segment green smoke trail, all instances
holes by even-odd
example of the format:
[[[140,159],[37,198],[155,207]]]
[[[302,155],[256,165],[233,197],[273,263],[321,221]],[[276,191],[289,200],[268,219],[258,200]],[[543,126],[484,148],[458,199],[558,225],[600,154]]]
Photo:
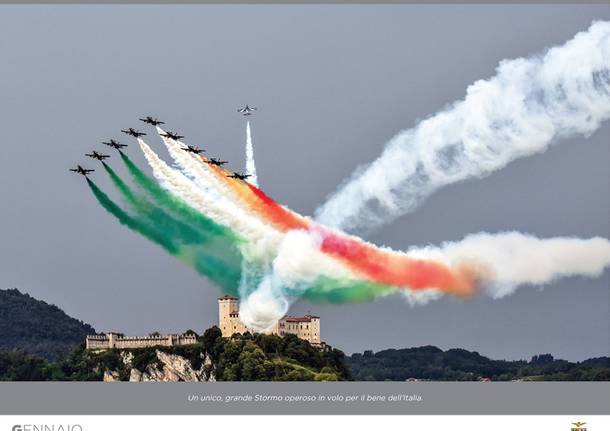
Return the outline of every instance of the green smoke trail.
[[[113,183],[125,199],[130,203],[134,210],[142,216],[146,217],[153,228],[157,229],[159,233],[171,239],[180,239],[181,243],[186,244],[197,244],[204,245],[215,237],[207,232],[202,232],[175,218],[153,205],[142,196],[137,196],[109,165],[102,163],[105,169],[109,175]]]
[[[236,246],[244,241],[233,232],[227,228],[218,224],[194,209],[184,202],[158,185],[155,181],[142,172],[129,158],[126,154],[120,152],[121,157],[128,170],[138,184],[161,206],[175,213],[187,222],[196,226],[207,232],[220,236],[233,241]]]
[[[118,219],[120,223],[137,232],[159,245],[171,254],[176,256],[178,252],[178,246],[170,240],[159,235],[157,231],[142,221],[132,217],[124,211],[115,203],[91,180],[87,177],[87,182],[94,195],[98,201],[107,211]]]
[[[359,302],[369,302],[375,299],[398,292],[397,288],[371,282],[365,280],[335,279],[327,277],[318,277],[307,289],[298,291],[297,295],[313,302],[324,302],[337,304]]]
[[[212,232],[202,230],[209,225],[199,223],[198,228],[188,224],[150,203],[145,197],[137,195],[129,187],[110,166],[104,163],[104,167],[114,184],[125,199],[141,217],[145,219],[150,228],[156,230],[159,236],[178,242],[179,250],[177,257],[192,267],[199,273],[222,287],[225,292],[234,295],[241,276],[241,266],[242,256],[232,236],[218,235],[225,229],[212,229]],[[134,164],[129,161],[138,175],[151,182]],[[161,193],[167,193],[163,189]]]
[[[235,294],[241,276],[240,271],[240,260],[235,264],[230,264],[205,253],[200,249],[194,249],[177,244],[157,229],[141,218],[132,217],[107,196],[92,180],[87,179],[88,184],[99,203],[122,224],[135,231],[159,245],[169,253],[184,262],[221,287],[228,293]]]
[[[134,194],[127,185],[115,172],[107,163],[103,162],[102,163],[106,171],[109,175],[112,181],[115,186],[121,193],[126,200],[132,205],[136,206],[140,203],[141,199]]]

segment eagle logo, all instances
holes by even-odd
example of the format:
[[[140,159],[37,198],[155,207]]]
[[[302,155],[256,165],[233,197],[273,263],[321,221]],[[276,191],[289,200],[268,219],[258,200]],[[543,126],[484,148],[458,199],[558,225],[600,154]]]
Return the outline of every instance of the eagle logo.
[[[579,422],[574,422],[571,424],[575,427],[571,428],[571,431],[586,431],[586,428],[583,426],[587,423],[578,421]]]

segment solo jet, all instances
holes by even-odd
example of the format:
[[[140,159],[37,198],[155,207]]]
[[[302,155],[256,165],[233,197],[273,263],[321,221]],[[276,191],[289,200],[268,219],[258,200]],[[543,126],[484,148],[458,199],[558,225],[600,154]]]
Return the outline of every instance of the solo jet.
[[[95,170],[91,169],[86,169],[81,166],[82,165],[77,165],[77,167],[75,168],[69,169],[70,171],[75,172],[82,175],[86,177],[89,174]]]
[[[146,135],[146,133],[141,132],[132,128],[130,128],[126,130],[121,130],[122,132],[127,134],[136,138]]]
[[[121,144],[113,139],[112,139],[108,142],[102,142],[102,144],[109,146],[120,151],[123,148],[128,146],[125,144]]]
[[[246,106],[242,108],[238,109],[238,112],[243,114],[245,116],[249,116],[253,114],[257,109],[256,107],[248,107],[250,106],[246,104]]]
[[[145,123],[155,126],[162,124],[166,124],[165,123],[157,119],[150,116],[146,116],[145,118],[140,118],[139,120]]]
[[[195,146],[187,145],[187,147],[185,148],[181,148],[185,151],[190,152],[195,154],[199,154],[203,152],[205,152],[206,151]]]
[[[221,166],[229,162],[225,161],[223,161],[219,159],[214,158],[210,158],[210,159],[205,161],[206,163],[211,164],[217,166]]]
[[[111,157],[108,155],[101,154],[96,151],[92,151],[92,153],[90,154],[85,154],[86,156],[102,161],[105,159]]]
[[[244,181],[248,178],[252,176],[247,174],[242,174],[236,172],[231,175],[228,175],[227,177],[236,179]]]
[[[183,138],[184,138],[184,136],[171,132],[167,131],[161,134],[161,136],[175,140],[179,140]]]

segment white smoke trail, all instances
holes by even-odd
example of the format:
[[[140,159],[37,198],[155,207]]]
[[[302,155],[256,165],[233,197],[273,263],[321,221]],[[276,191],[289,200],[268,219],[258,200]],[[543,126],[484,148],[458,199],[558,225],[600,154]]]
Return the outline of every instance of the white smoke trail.
[[[252,217],[246,217],[233,205],[228,205],[224,202],[208,195],[197,187],[185,176],[180,172],[170,167],[163,161],[154,152],[141,138],[137,140],[153,172],[154,177],[158,180],[163,187],[186,202],[192,207],[219,223],[232,229],[250,241],[251,254],[258,258],[273,258],[282,238],[277,232],[269,228],[257,219]]]
[[[345,184],[316,211],[316,219],[324,224],[353,232],[366,232],[414,209],[426,197],[443,186],[474,177],[481,177],[502,168],[513,160],[545,151],[555,140],[576,135],[590,136],[610,114],[610,22],[596,22],[586,31],[579,33],[564,45],[552,48],[540,56],[501,61],[496,76],[488,80],[477,81],[468,88],[464,99],[418,124],[415,128],[401,132],[389,141],[380,157],[368,166],[359,168]]]
[[[249,120],[247,121],[246,134],[246,174],[250,175],[249,182],[258,187],[258,183],[255,163],[254,156],[254,152],[251,134],[251,129]]]
[[[518,287],[527,285],[540,286],[548,284],[560,278],[574,276],[597,277],[610,265],[610,241],[600,237],[585,239],[565,237],[542,239],[517,232],[505,232],[497,234],[481,233],[470,235],[457,242],[447,242],[438,247],[431,246],[411,249],[406,253],[413,257],[437,260],[451,266],[467,265],[475,269],[480,282],[486,294],[494,298],[500,298],[513,293]]]
[[[157,126],[157,130],[173,160],[182,171],[187,176],[201,189],[207,193],[213,194],[214,198],[228,202],[227,196],[230,192],[224,183],[220,182],[204,163],[199,156],[189,152],[184,151],[185,146],[182,142],[167,137],[162,134],[166,133],[161,128]]]

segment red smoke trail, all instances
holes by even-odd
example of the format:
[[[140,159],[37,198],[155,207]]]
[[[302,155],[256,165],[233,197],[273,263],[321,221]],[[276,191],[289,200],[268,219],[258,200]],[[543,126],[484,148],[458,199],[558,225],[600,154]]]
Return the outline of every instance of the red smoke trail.
[[[447,293],[459,295],[467,295],[472,293],[476,285],[473,271],[464,266],[453,268],[436,261],[412,258],[404,254],[382,249],[374,245],[343,234],[331,231],[324,227],[279,204],[257,187],[249,183],[229,179],[224,169],[211,165],[210,170],[227,185],[237,198],[247,205],[249,209],[282,232],[298,229],[307,230],[319,235],[321,239],[320,250],[335,258],[360,276],[377,283],[418,290],[435,288]]]
[[[277,227],[284,232],[289,230],[300,229],[309,229],[312,224],[311,221],[288,209],[279,204],[257,187],[250,184],[251,183],[246,183],[249,188],[252,192],[260,201],[263,205],[265,214],[269,220]]]
[[[284,231],[295,229],[306,229],[319,234],[322,239],[321,250],[342,262],[356,273],[378,283],[411,288],[416,290],[436,288],[444,292],[462,295],[466,295],[473,292],[475,284],[472,274],[465,267],[453,269],[441,263],[429,260],[411,258],[403,254],[381,249],[375,246],[353,238],[330,231],[287,209],[276,202],[261,190],[251,184],[247,184],[250,189],[261,201],[266,208],[265,214],[269,220]]]
[[[331,232],[320,226],[316,226],[311,229],[322,237],[320,249],[324,252],[336,258],[355,272],[378,283],[419,290],[435,288],[447,293],[458,295],[467,295],[472,294],[476,286],[474,270],[466,266],[462,266],[453,268],[436,261],[413,258],[400,253],[381,249],[375,246],[353,238]]]

